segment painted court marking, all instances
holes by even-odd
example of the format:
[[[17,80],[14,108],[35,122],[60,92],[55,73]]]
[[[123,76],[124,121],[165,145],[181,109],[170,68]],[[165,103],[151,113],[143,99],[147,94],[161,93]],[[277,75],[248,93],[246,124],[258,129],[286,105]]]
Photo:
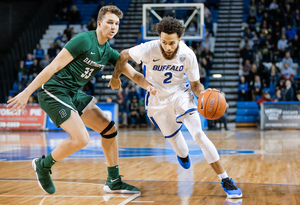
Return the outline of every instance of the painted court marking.
[[[20,197],[31,198],[39,198],[43,197],[42,201],[38,204],[41,205],[42,205],[45,199],[48,198],[55,198],[59,197],[70,198],[103,198],[104,200],[105,195],[99,196],[81,196],[75,195],[77,196],[67,195],[51,195],[47,196],[41,195],[7,195],[3,194],[5,195],[0,195],[0,197],[17,197],[22,198]],[[134,194],[130,196],[128,193],[129,198],[126,199],[117,205],[125,205],[141,195],[141,193],[137,193],[139,194]],[[76,183],[81,184],[101,186],[101,185],[104,186],[104,184],[89,183],[79,182],[70,182],[58,181],[56,182],[67,183]],[[113,197],[120,198],[125,198],[123,193],[122,196],[118,196],[118,194],[112,194]],[[0,179],[0,183],[2,181],[25,181],[23,180],[10,180]],[[35,181],[34,179],[33,181]]]

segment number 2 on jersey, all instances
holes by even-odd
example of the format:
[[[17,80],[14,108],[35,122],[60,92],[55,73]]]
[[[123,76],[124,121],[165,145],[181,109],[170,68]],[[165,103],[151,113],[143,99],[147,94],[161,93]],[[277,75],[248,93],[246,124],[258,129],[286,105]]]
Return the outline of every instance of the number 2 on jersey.
[[[168,77],[162,82],[166,84],[171,83],[172,73],[171,72],[167,72],[163,75]]]

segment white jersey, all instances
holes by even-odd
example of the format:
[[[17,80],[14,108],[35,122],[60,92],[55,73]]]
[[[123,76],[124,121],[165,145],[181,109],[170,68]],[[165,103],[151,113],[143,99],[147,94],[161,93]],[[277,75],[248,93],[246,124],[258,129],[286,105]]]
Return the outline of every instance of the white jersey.
[[[179,91],[186,90],[187,86],[187,76],[191,82],[200,80],[198,64],[196,57],[194,53],[186,44],[181,41],[179,44],[179,48],[177,54],[173,59],[169,60],[165,59],[162,54],[160,46],[160,40],[154,40],[141,44],[129,49],[129,54],[133,60],[140,64],[142,61],[143,65],[144,73],[146,80],[154,86],[158,91],[158,97],[168,97],[174,94]]]

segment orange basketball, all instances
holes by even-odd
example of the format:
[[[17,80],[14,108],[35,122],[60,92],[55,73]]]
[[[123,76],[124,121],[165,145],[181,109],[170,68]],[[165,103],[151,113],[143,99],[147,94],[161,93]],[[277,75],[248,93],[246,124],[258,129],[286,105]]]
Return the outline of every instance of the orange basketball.
[[[218,119],[219,118],[225,113],[226,109],[226,101],[223,95],[219,92],[211,90],[207,91],[205,91],[200,97],[198,100],[197,104],[198,110],[201,115],[207,119],[212,120]]]

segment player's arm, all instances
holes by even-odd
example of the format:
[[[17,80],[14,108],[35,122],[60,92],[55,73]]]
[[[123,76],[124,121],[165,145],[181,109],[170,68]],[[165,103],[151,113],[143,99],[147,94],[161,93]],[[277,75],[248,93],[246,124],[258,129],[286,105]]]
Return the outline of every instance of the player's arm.
[[[123,73],[129,59],[130,60],[134,60],[130,57],[129,53],[129,49],[126,49],[121,52],[116,63],[114,72],[110,81],[108,85],[109,88],[110,86],[113,90],[116,89],[120,89],[121,85],[121,82],[119,78],[122,73]]]
[[[156,95],[156,89],[145,79],[143,75],[135,70],[131,65],[127,63],[124,67],[123,74],[132,80],[138,85],[149,92],[153,95]]]
[[[191,88],[194,94],[199,98],[201,94],[205,91],[205,89],[203,85],[204,84],[201,84],[199,80],[197,81],[190,81]]]
[[[9,99],[7,107],[11,108],[10,111],[15,112],[19,110],[20,109],[24,109],[31,94],[36,90],[42,85],[50,79],[52,75],[63,68],[70,62],[74,59],[67,49],[63,48],[61,51],[51,63],[38,74],[36,78],[32,81],[26,89],[10,100]]]

